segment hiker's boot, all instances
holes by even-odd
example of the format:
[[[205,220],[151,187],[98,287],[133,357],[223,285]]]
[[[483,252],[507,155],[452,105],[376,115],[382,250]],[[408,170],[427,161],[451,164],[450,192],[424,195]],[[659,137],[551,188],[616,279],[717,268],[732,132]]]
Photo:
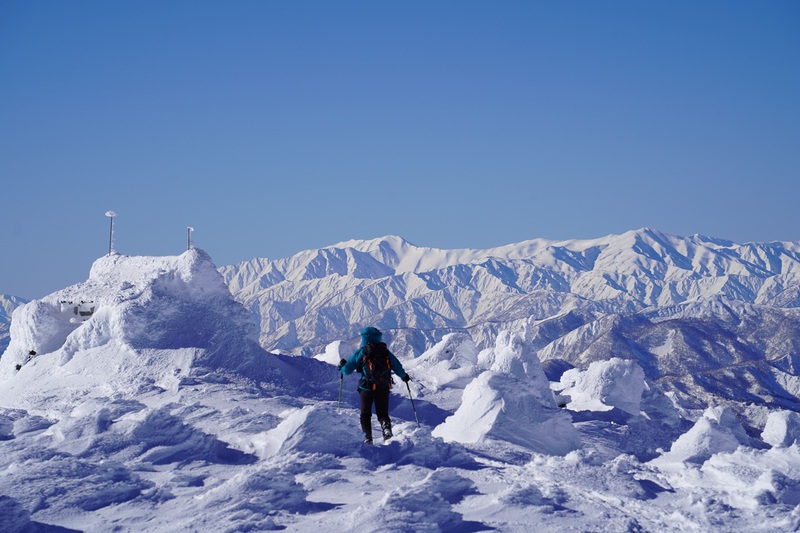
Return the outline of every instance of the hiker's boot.
[[[368,444],[373,444],[372,434],[371,413],[362,413],[360,417],[360,422],[362,431],[365,435],[364,442]]]
[[[387,419],[385,420],[381,420],[380,422],[382,430],[384,442],[389,439],[393,436],[391,425],[391,421]]]

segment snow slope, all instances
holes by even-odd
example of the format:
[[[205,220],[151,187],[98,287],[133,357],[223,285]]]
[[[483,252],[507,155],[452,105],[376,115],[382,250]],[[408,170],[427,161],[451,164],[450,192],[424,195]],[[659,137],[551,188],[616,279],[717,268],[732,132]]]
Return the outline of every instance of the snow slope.
[[[314,358],[274,355],[258,346],[248,311],[234,300],[209,256],[198,249],[173,257],[104,257],[95,262],[86,281],[22,306],[14,313],[9,348],[0,360],[0,521],[5,531],[320,531],[688,531],[796,531],[800,525],[800,451],[795,410],[761,404],[745,426],[739,413],[722,403],[699,413],[673,393],[662,393],[643,364],[628,358],[577,366],[542,365],[537,354],[554,334],[585,315],[580,313],[497,333],[492,347],[480,350],[474,338],[462,332],[446,336],[414,360],[399,354],[415,380],[396,387],[391,398],[395,438],[371,447],[360,442],[355,376],[341,381],[333,362],[354,347],[344,338],[334,340]],[[470,403],[486,415],[476,421]],[[412,256],[414,266],[428,260]]]

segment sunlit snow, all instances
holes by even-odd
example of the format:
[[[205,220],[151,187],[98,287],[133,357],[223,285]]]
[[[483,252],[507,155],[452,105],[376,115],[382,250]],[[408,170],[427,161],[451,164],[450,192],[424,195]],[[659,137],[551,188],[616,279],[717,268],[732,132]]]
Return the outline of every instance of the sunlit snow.
[[[250,313],[230,293],[224,277],[204,251],[194,249],[176,257],[130,257],[116,254],[96,260],[86,281],[14,309],[8,348],[0,359],[0,523],[5,531],[351,531],[792,531],[800,528],[800,424],[795,410],[770,405],[740,380],[741,392],[760,400],[745,410],[720,386],[719,404],[697,409],[664,383],[680,365],[695,365],[700,377],[704,360],[652,361],[646,351],[615,353],[622,341],[602,331],[636,331],[637,347],[674,347],[660,352],[662,358],[677,354],[685,343],[704,347],[709,361],[719,356],[712,342],[743,342],[702,329],[712,316],[725,317],[725,303],[698,313],[696,307],[669,316],[696,326],[697,338],[652,314],[637,331],[632,322],[584,323],[594,310],[560,311],[549,319],[510,321],[485,346],[465,330],[444,335],[416,358],[397,353],[413,378],[408,387],[397,381],[391,400],[395,438],[372,446],[361,443],[355,377],[341,378],[334,364],[353,350],[356,325],[347,337],[325,342],[313,357],[278,355],[264,351]],[[442,265],[443,257],[398,241],[389,242],[375,251],[362,242],[349,245],[381,256],[380,265],[357,253],[332,256],[309,269],[334,267],[355,280],[388,266],[406,271]],[[593,340],[592,350],[606,349],[604,358],[570,357],[570,363],[543,365],[542,352],[552,353],[565,333]],[[513,249],[520,256],[552,257],[551,266],[559,269],[567,249],[576,254],[571,261],[584,261],[589,244],[565,244],[561,251],[540,240]],[[689,264],[711,270],[726,266],[706,254],[694,254]],[[662,270],[688,266],[675,255]],[[645,252],[649,256],[660,253],[656,239]],[[714,382],[733,387],[733,382],[717,376]],[[791,358],[780,367],[792,376]]]

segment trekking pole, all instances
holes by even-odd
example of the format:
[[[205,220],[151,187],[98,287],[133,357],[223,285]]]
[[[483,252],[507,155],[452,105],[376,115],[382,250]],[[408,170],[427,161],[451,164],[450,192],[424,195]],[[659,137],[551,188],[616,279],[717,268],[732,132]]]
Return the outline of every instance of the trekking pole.
[[[343,376],[340,371],[340,383],[339,398],[337,408],[337,413],[340,413],[341,402],[342,398]]]
[[[412,407],[418,427],[420,427],[420,423],[418,418],[413,399],[408,381],[406,381],[407,388],[409,393],[409,397],[411,402]]]

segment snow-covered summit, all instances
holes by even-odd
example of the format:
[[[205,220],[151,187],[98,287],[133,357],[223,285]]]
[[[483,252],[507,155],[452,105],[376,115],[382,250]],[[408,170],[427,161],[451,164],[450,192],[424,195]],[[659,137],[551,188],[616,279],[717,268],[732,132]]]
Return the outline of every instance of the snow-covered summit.
[[[197,248],[177,256],[159,257],[134,257],[115,254],[100,258],[93,265],[87,280],[21,306],[14,312],[9,346],[0,361],[1,401],[6,405],[34,391],[39,395],[49,387],[60,388],[71,384],[80,389],[116,389],[122,394],[153,386],[174,387],[182,380],[211,372],[234,372],[253,377],[263,374],[276,362],[257,344],[254,326],[247,311],[233,298],[208,254]]]
[[[538,239],[486,249],[463,249],[447,250],[417,246],[395,235],[371,240],[350,240],[317,250],[308,250],[280,260],[257,259],[220,269],[234,296],[252,311],[260,326],[260,342],[265,349],[310,354],[321,352],[328,343],[353,336],[362,326],[373,325],[394,334],[394,340],[418,355],[430,348],[446,334],[468,330],[481,348],[491,346],[497,331],[514,327],[520,319],[542,320],[576,308],[585,313],[635,312],[648,307],[665,307],[717,297],[770,306],[800,307],[800,244],[793,242],[752,243],[742,244],[701,236],[681,237],[646,228],[595,239],[558,241]]]

